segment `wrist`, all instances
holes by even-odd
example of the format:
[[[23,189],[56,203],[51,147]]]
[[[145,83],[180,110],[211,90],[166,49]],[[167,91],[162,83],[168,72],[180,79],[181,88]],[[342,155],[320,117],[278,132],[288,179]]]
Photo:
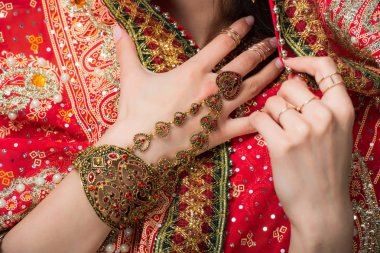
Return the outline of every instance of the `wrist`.
[[[308,215],[303,221],[296,221],[298,222],[291,221],[291,235],[290,252],[303,252],[307,253],[320,252],[328,253],[339,252],[343,253],[352,251],[353,225],[353,216],[351,203],[347,204],[335,205],[312,215]]]

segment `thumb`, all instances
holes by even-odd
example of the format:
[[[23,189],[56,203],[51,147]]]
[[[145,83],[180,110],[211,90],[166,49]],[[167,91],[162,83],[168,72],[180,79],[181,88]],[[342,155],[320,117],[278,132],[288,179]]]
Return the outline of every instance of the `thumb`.
[[[113,34],[116,47],[116,53],[117,57],[120,67],[121,77],[126,75],[131,74],[137,75],[135,74],[143,70],[143,66],[142,66],[139,58],[137,52],[134,42],[131,37],[127,34],[125,30],[118,25],[116,25],[113,30]]]

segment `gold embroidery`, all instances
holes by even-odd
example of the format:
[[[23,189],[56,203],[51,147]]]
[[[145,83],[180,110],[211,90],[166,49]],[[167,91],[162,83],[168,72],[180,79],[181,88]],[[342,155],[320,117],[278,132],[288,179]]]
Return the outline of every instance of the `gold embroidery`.
[[[35,53],[38,53],[39,45],[43,43],[43,37],[41,36],[29,35],[28,37],[27,35],[28,41],[31,44],[30,49],[32,51]]]
[[[2,0],[0,3],[0,18],[6,18],[8,14],[9,11],[13,10],[13,6],[12,3],[4,3]]]
[[[68,82],[64,84],[71,104],[75,120],[82,129],[88,140],[92,143],[96,141],[106,129],[116,121],[117,115],[116,109],[119,89],[119,75],[118,66],[116,58],[112,33],[112,27],[115,21],[111,17],[106,7],[98,0],[87,1],[80,9],[69,0],[59,1],[53,1],[43,0],[42,4],[45,11],[45,18],[48,22],[46,23],[52,45],[52,51],[61,56],[56,58],[59,69],[62,69],[70,78]],[[53,3],[54,8],[50,8]]]
[[[365,94],[379,94],[378,75],[375,71],[366,66],[362,63],[359,64],[348,59],[338,57],[335,53],[333,49],[329,47],[327,35],[324,30],[324,27],[318,17],[318,11],[313,4],[305,0],[298,1],[286,0],[282,3],[278,0],[275,3],[280,7],[281,13],[280,26],[287,44],[297,55],[302,56],[308,55],[309,56],[330,56],[336,61],[340,74],[341,72],[348,89]]]
[[[30,1],[29,5],[33,8],[35,8],[37,4],[37,1],[35,0],[30,0]]]
[[[273,232],[273,238],[276,238],[279,243],[282,242],[282,241],[287,230],[287,227],[283,226],[279,227],[281,228],[277,227]]]
[[[256,246],[256,242],[254,241],[253,240],[253,233],[250,231],[245,238],[242,238],[240,244],[243,246],[248,246],[246,247],[250,248],[254,246]]]
[[[3,138],[8,135],[11,134],[11,131],[17,132],[21,130],[24,125],[24,122],[20,121],[9,121],[8,126],[8,127],[4,125],[2,126],[0,126],[0,138]]]
[[[352,183],[356,185],[359,180],[361,182],[363,194],[360,200],[353,199],[353,208],[355,216],[354,220],[358,233],[360,245],[360,249],[364,250],[367,252],[379,252],[380,248],[380,244],[378,235],[380,234],[378,220],[380,216],[380,211],[378,208],[378,204],[375,191],[373,185],[371,181],[371,173],[368,169],[364,160],[357,152],[353,156],[352,174],[353,178]]]
[[[15,222],[19,221],[29,213],[48,193],[55,188],[55,183],[45,180],[43,184],[39,185],[36,184],[36,178],[43,178],[52,177],[55,173],[60,173],[57,169],[53,168],[49,168],[44,170],[32,177],[26,178],[18,178],[13,180],[9,187],[3,189],[0,193],[0,199],[6,199],[6,204],[5,209],[8,211],[3,213],[5,214],[0,215],[0,231],[8,229],[13,226]],[[16,187],[20,184],[29,185],[33,185],[32,190],[30,191],[25,191],[20,195],[20,199],[24,201],[30,201],[31,199],[30,207],[27,208],[25,212],[18,212],[17,214],[13,214],[12,210],[14,210],[18,207],[19,201],[15,196],[11,197],[16,191]],[[64,176],[65,172],[61,175]]]
[[[178,196],[173,202],[167,216],[167,221],[156,237],[155,252],[191,252],[195,251],[204,252],[221,252],[223,247],[223,236],[220,232],[225,227],[226,215],[225,209],[227,206],[226,200],[227,188],[227,178],[228,156],[225,144],[203,155],[193,163],[191,169],[187,168],[182,168],[189,172],[182,180]]]
[[[63,121],[69,123],[71,122],[71,118],[73,115],[72,109],[66,110],[62,110],[64,109],[58,111],[58,112],[61,117],[62,117]]]
[[[0,114],[7,114],[11,112],[18,112],[27,108],[28,104],[34,99],[38,100],[47,99],[52,101],[54,95],[60,93],[59,79],[57,75],[57,70],[51,63],[47,61],[44,67],[38,67],[37,58],[32,56],[28,59],[22,54],[13,55],[3,50],[2,55],[8,58],[12,57],[15,61],[15,66],[8,69],[1,74],[0,75]],[[6,62],[5,57],[0,59],[2,62]]]
[[[5,172],[4,170],[0,170],[0,179],[2,180],[1,183],[6,186],[9,186],[10,183],[12,178],[14,178],[14,174],[13,171],[9,171]]]
[[[336,40],[347,49],[349,50],[365,62],[372,61],[373,64],[376,64],[371,54],[380,50],[380,39],[374,40],[373,36],[377,34],[379,36],[380,34],[379,27],[370,23],[371,15],[378,6],[378,2],[370,0],[357,0],[353,1],[349,0],[333,0],[328,7],[327,11],[333,15],[325,15],[325,16],[330,28],[334,30]],[[380,66],[379,62],[378,66]]]
[[[232,196],[236,198],[238,198],[239,197],[241,193],[245,191],[245,186],[244,184],[236,185],[233,183],[232,185],[233,191]]]
[[[261,147],[265,146],[265,142],[262,136],[263,135],[258,134],[257,135],[256,134],[254,138],[257,142],[257,145]]]

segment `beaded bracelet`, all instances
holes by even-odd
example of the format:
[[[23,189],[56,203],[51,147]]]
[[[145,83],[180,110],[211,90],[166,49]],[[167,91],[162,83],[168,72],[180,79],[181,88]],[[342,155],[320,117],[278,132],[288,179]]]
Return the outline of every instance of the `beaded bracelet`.
[[[202,103],[193,103],[187,112],[176,112],[173,121],[169,122],[160,121],[155,124],[154,133],[149,134],[141,133],[136,134],[133,139],[133,147],[123,148],[107,145],[97,147],[93,146],[79,153],[73,165],[78,169],[84,190],[89,201],[100,219],[113,229],[124,229],[129,224],[142,220],[150,210],[154,208],[158,201],[158,194],[160,190],[165,190],[169,186],[173,186],[177,183],[178,174],[175,169],[179,165],[186,165],[190,163],[192,158],[208,147],[209,140],[209,134],[217,129],[218,119],[222,111],[223,101],[222,97],[227,100],[232,100],[239,95],[242,79],[239,74],[229,71],[218,74],[216,81],[220,92],[207,97]],[[191,148],[177,152],[174,161],[166,158],[161,158],[156,165],[149,165],[133,153],[137,150],[144,152],[148,150],[154,137],[164,138],[168,136],[173,125],[179,127],[183,126],[188,117],[197,115],[204,104],[209,108],[208,114],[200,119],[202,130],[190,137]]]

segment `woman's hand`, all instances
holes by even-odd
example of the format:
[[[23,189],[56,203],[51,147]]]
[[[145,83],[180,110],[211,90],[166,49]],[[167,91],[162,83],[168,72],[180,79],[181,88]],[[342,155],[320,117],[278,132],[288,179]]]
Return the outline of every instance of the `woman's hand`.
[[[269,98],[262,112],[255,113],[252,117],[252,124],[264,138],[267,144],[270,154],[273,171],[274,183],[276,192],[292,225],[291,252],[351,252],[352,248],[353,224],[352,208],[349,195],[350,169],[354,112],[352,104],[339,74],[332,74],[338,72],[335,63],[329,58],[302,57],[287,60],[286,64],[295,71],[309,73],[318,81],[323,95],[321,99],[315,99],[303,80],[297,76],[289,78],[283,85],[276,96]]]
[[[117,121],[106,134],[98,144],[112,144],[124,147],[131,146],[133,137],[136,133],[152,133],[156,122],[161,121],[168,122],[172,121],[175,112],[186,112],[192,103],[199,103],[210,95],[215,94],[218,90],[216,83],[217,74],[212,72],[216,65],[229,53],[235,48],[234,40],[226,34],[220,34],[196,55],[180,66],[166,73],[157,74],[146,70],[140,63],[133,41],[121,28],[117,27],[115,32],[117,52],[121,71],[121,87]],[[246,79],[242,84],[242,89],[239,96],[231,101],[223,101],[223,110],[218,122],[218,130],[210,135],[210,147],[218,145],[233,137],[251,132],[255,130],[250,126],[248,118],[233,120],[228,117],[234,109],[256,95],[268,84],[277,77],[283,68],[281,61],[277,58],[255,75]],[[168,137],[153,139],[150,149],[146,153],[136,152],[140,157],[149,163],[158,161],[161,157],[174,157],[175,153],[190,146],[190,137],[201,130],[200,119],[207,113],[204,107],[197,117],[190,117],[182,127],[173,127]],[[224,67],[221,71],[235,71],[244,77],[251,71],[263,60],[258,53],[248,49]],[[240,19],[230,26],[243,38],[251,28],[254,21],[252,16]],[[267,49],[265,57],[270,55],[277,49],[275,40],[265,39],[263,51]]]

